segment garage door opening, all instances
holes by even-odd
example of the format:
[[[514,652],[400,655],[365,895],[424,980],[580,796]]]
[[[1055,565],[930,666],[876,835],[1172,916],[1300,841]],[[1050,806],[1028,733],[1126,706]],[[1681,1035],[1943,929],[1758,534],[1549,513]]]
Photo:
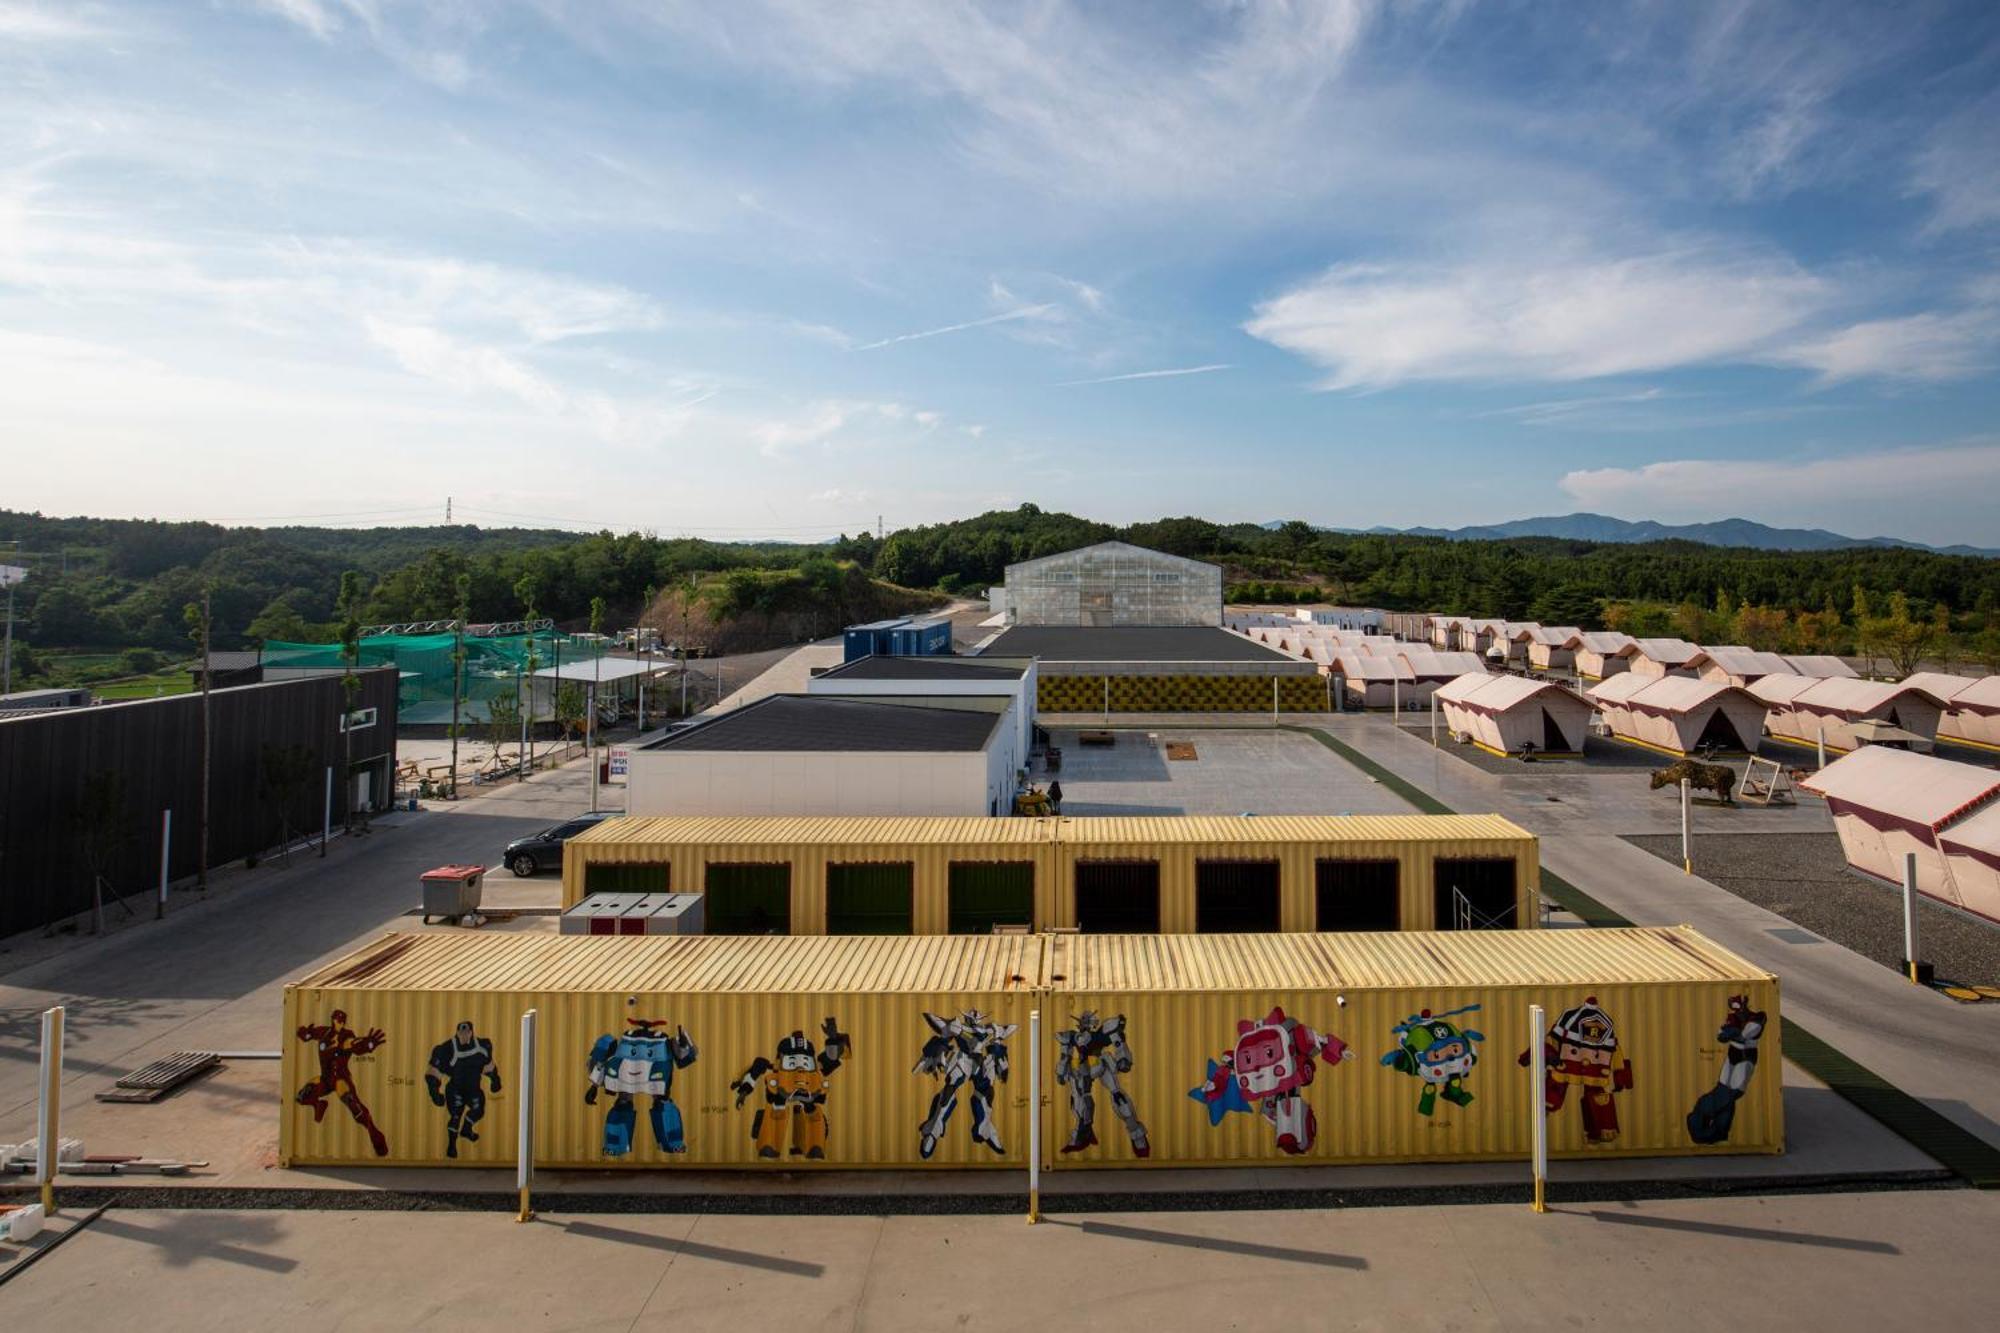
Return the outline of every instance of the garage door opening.
[[[1160,920],[1159,901],[1159,868],[1157,862],[1148,861],[1080,862],[1076,868],[1076,904],[1078,929],[1085,933],[1158,933]]]
[[[704,932],[713,935],[785,935],[791,931],[791,866],[787,863],[759,863],[751,864],[709,864],[705,871]]]
[[[1400,863],[1394,860],[1354,860],[1320,859],[1315,866],[1316,929],[1320,931],[1396,931],[1401,928]]]
[[[1280,928],[1280,865],[1274,861],[1198,861],[1196,868],[1196,928],[1199,933],[1234,933],[1277,932]]]
[[[1435,930],[1514,928],[1517,924],[1517,865],[1511,858],[1439,859],[1435,864]]]
[[[594,894],[611,892],[630,893],[663,893],[671,890],[671,864],[615,864],[593,863],[587,865],[585,871],[585,893]]]
[[[1034,865],[1028,862],[1006,863],[952,863],[949,868],[948,893],[948,931],[953,934],[992,934],[996,926],[1018,926],[1032,929],[1034,909]]]
[[[913,933],[913,891],[914,869],[913,863],[852,863],[827,866],[827,933],[837,935],[909,935]]]

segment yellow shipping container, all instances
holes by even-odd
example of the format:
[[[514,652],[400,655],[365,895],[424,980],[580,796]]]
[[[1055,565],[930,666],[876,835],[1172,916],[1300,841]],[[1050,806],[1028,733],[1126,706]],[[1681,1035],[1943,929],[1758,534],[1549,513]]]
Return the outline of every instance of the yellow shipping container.
[[[1512,1158],[1528,1153],[1534,1107],[1524,1058],[1535,1040],[1548,1039],[1550,1151],[1565,1156],[1780,1152],[1784,1146],[1777,979],[1685,927],[1428,934],[1052,937],[1046,966],[1052,990],[1042,1010],[1057,1032],[1116,1026],[1130,1062],[1117,1081],[1144,1133],[1145,1164],[1178,1166],[1282,1161],[1320,1163]],[[1065,1154],[1080,1118],[1067,1090],[1046,1111],[1053,1164],[1134,1164],[1137,1142],[1100,1088],[1090,1118],[1096,1143]],[[1545,1032],[1529,1032],[1529,1005],[1545,1008]]]
[[[515,1158],[519,1015],[538,1009],[537,1162],[554,1167],[1025,1166],[1028,1059],[1041,1061],[1044,1160],[1049,1167],[1478,1159],[1525,1155],[1535,1101],[1518,1060],[1538,1038],[1549,1042],[1552,1152],[1580,1156],[1783,1150],[1777,981],[1688,928],[1332,935],[601,938],[502,932],[390,935],[286,988],[281,1161],[299,1165],[508,1164]],[[1544,1005],[1548,1030],[1529,1033],[1529,1004]],[[1029,1012],[1044,1017],[1039,1051],[1028,1043]]]
[[[1539,922],[1539,845],[1533,835],[1495,814],[1100,818],[985,818],[677,817],[609,819],[568,843],[564,863],[564,905],[603,888],[711,893],[723,876],[767,866],[783,878],[784,925],[792,934],[825,934],[839,907],[828,903],[829,867],[870,866],[909,876],[909,933],[938,935],[952,929],[954,868],[1013,865],[1032,876],[1033,927],[1185,932],[1228,930],[1437,929],[1458,925],[1532,927]],[[727,902],[711,896],[707,921],[714,932],[728,916]]]

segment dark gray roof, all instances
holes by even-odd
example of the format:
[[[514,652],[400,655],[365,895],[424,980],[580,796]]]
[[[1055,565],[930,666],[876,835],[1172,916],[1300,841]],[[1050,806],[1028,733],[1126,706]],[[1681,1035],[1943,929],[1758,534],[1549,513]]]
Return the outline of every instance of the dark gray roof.
[[[879,655],[860,658],[824,673],[819,679],[908,680],[931,679],[956,680],[1020,680],[1026,673],[1026,667],[950,656],[908,657]]]
[[[998,727],[1002,713],[875,703],[801,695],[774,695],[676,732],[644,746],[645,750],[726,751],[767,751],[974,752],[983,749]]]
[[[211,652],[206,659],[208,669],[218,672],[232,672],[257,668],[261,663],[261,653],[256,650],[225,650]]]
[[[1215,627],[1104,627],[1018,626],[1005,630],[983,650],[993,655],[1036,656],[1048,662],[1092,661],[1231,662],[1295,662],[1299,660],[1241,636]]]

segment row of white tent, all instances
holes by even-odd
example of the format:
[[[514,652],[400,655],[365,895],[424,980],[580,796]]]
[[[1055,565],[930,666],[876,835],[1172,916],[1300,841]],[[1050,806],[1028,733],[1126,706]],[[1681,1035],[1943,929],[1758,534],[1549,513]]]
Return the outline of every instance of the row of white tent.
[[[1900,885],[1907,853],[1917,856],[1917,888],[1922,894],[2000,924],[2000,771],[1920,754],[1871,745],[1831,763],[1800,785],[1826,798],[1849,866],[1879,880]]]
[[[1679,638],[1638,638],[1615,631],[1586,632],[1574,627],[1546,627],[1537,623],[1435,616],[1432,621],[1432,644],[1442,649],[1475,651],[1488,660],[1546,671],[1572,669],[1584,679],[1603,679],[1625,672],[1654,677],[1679,675],[1743,686],[1766,674],[1793,674],[1818,677],[1858,678],[1859,673],[1835,655],[1789,655],[1757,651],[1742,645],[1701,646]]]

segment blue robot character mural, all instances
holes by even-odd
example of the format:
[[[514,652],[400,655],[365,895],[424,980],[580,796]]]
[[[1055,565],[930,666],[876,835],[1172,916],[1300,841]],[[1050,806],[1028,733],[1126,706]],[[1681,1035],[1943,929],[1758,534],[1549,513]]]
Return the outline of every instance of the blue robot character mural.
[[[923,1016],[932,1033],[912,1071],[929,1075],[941,1082],[919,1131],[919,1156],[929,1161],[942,1139],[962,1091],[970,1090],[972,1140],[1003,1156],[1005,1151],[993,1113],[996,1084],[1007,1082],[1010,1066],[1006,1042],[1019,1025],[998,1023],[979,1010],[968,1010],[953,1019],[926,1012]]]
[[[1478,1060],[1477,1043],[1484,1041],[1484,1033],[1452,1023],[1450,1019],[1479,1011],[1479,1003],[1437,1014],[1425,1009],[1392,1027],[1391,1031],[1399,1040],[1399,1046],[1380,1057],[1380,1065],[1418,1078],[1422,1085],[1417,1108],[1419,1115],[1433,1116],[1439,1096],[1453,1106],[1466,1107],[1475,1099],[1463,1083]]]
[[[681,1113],[671,1097],[674,1070],[686,1068],[697,1059],[697,1050],[684,1028],[676,1027],[672,1037],[664,1035],[665,1020],[628,1019],[623,1034],[604,1034],[594,1042],[588,1058],[587,1104],[595,1105],[602,1091],[614,1095],[604,1123],[603,1155],[614,1158],[628,1155],[633,1148],[637,1117],[635,1097],[649,1096],[648,1117],[655,1143],[665,1152],[679,1154],[687,1151]]]
[[[1735,995],[1728,998],[1726,1017],[1718,1032],[1718,1041],[1724,1046],[1724,1062],[1715,1086],[1700,1096],[1685,1120],[1691,1141],[1705,1146],[1726,1143],[1732,1128],[1736,1104],[1744,1096],[1758,1061],[1758,1050],[1767,1022],[1767,1013],[1750,1008],[1749,995]]]

